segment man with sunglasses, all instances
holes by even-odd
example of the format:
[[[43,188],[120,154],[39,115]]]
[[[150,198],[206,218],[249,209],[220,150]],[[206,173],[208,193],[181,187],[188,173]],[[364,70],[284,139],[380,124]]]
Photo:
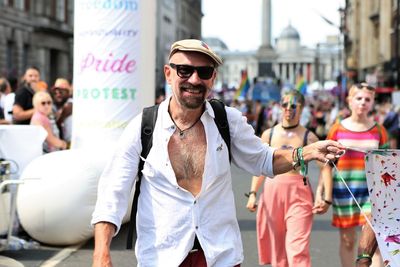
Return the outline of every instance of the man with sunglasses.
[[[72,129],[72,109],[73,105],[72,94],[72,87],[70,83],[67,79],[63,78],[57,78],[53,86],[50,91],[52,98],[54,102],[53,109],[55,116],[57,126],[60,131],[60,137],[65,140],[69,145],[71,141]]]
[[[172,95],[160,104],[156,123],[153,131],[152,148],[145,160],[138,204],[137,221],[137,239],[135,247],[138,266],[239,266],[243,260],[243,252],[239,226],[236,217],[228,149],[214,121],[215,114],[207,99],[212,89],[217,73],[217,67],[222,64],[221,58],[210,49],[207,44],[199,40],[190,39],[176,42],[171,47],[168,65],[163,66],[166,80],[172,87]],[[97,203],[92,218],[95,235],[95,248],[93,256],[93,266],[111,266],[110,245],[113,236],[117,234],[129,203],[131,190],[135,183],[142,148],[140,139],[142,118],[141,113],[129,123],[121,137],[114,156],[105,169],[100,179]],[[271,177],[277,174],[286,172],[293,168],[293,150],[274,149],[262,143],[240,112],[233,108],[225,107],[230,130],[232,163],[255,175],[267,175]],[[304,147],[301,155],[304,162],[316,159],[322,161],[333,159],[344,147],[334,141],[323,141]]]

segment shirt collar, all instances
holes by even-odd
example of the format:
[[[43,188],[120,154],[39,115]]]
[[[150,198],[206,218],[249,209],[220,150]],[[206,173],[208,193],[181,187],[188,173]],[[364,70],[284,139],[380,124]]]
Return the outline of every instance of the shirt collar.
[[[159,107],[162,120],[161,119],[162,124],[162,128],[166,129],[171,127],[175,125],[169,115],[168,110],[169,104],[172,97],[171,95],[170,97],[166,98],[162,103],[161,101],[160,107]],[[212,118],[214,119],[215,118],[215,114],[213,109],[209,101],[206,101],[205,114],[207,114]]]

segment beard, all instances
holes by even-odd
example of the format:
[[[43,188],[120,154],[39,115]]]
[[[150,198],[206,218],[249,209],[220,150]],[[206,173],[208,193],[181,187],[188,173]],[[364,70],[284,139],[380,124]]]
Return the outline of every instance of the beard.
[[[196,85],[196,86],[189,83],[182,83],[179,87],[179,95],[178,100],[182,106],[183,106],[189,109],[196,109],[200,107],[204,104],[207,94],[209,90],[203,85]]]

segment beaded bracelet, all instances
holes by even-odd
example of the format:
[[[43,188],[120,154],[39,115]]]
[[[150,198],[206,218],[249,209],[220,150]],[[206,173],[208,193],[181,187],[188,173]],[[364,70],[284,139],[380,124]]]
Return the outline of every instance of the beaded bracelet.
[[[306,164],[305,163],[303,155],[303,147],[299,147],[297,151],[297,156],[299,160],[301,168],[300,172],[303,177],[303,181],[304,185],[307,185],[307,179],[308,169],[308,165]]]

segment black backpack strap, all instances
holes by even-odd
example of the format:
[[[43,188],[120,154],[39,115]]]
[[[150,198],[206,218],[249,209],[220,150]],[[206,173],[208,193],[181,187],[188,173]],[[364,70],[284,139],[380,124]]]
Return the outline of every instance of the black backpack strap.
[[[303,140],[303,146],[306,146],[307,144],[308,136],[310,131],[311,130],[307,129],[304,135]]]
[[[271,126],[269,137],[269,146],[272,146],[271,143],[274,130],[275,126],[273,126],[272,128]]]
[[[214,121],[215,121],[217,127],[221,135],[227,146],[229,154],[229,159],[231,163],[231,149],[230,145],[231,141],[230,137],[229,124],[225,108],[225,104],[221,101],[217,99],[210,99],[209,101],[214,111],[215,117]]]
[[[128,232],[127,245],[127,249],[132,249],[134,235],[136,240],[136,217],[137,211],[138,199],[140,192],[140,187],[144,162],[142,158],[146,159],[152,146],[153,131],[157,118],[158,109],[158,105],[154,106],[143,108],[141,128],[141,137],[142,149],[141,156],[138,169],[138,179],[135,186],[135,191],[133,199]]]

